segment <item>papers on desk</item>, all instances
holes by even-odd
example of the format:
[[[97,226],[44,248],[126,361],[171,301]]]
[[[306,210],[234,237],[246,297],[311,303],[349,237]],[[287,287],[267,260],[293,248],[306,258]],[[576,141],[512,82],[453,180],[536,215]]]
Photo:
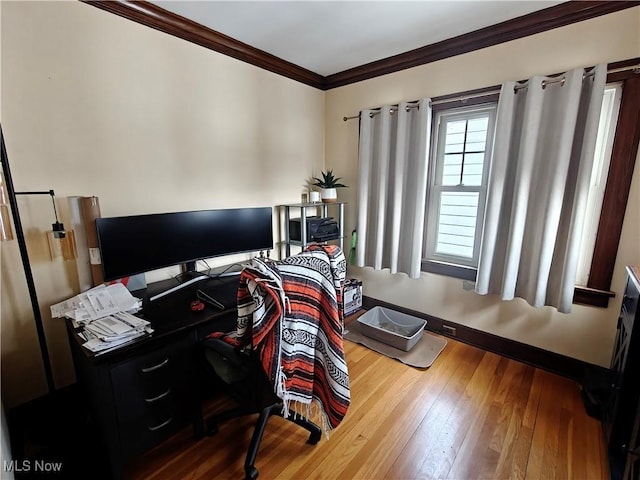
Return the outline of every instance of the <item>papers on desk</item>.
[[[125,312],[120,312],[98,319],[94,320],[85,324],[84,329],[79,335],[87,341],[82,345],[93,352],[99,352],[113,349],[153,332],[149,325],[149,322],[140,318]]]
[[[51,306],[51,313],[53,317],[69,317],[76,328],[83,327],[83,331],[78,335],[85,340],[84,347],[93,352],[103,353],[124,345],[153,332],[148,321],[132,315],[141,309],[141,301],[132,295],[121,282],[106,286],[101,285],[60,303]]]
[[[88,322],[119,312],[125,312],[134,313],[140,310],[141,306],[141,300],[133,296],[122,283],[116,283],[108,286],[100,285],[69,299],[51,306],[51,313],[54,318],[66,317],[71,318],[74,322],[74,326],[80,326]]]

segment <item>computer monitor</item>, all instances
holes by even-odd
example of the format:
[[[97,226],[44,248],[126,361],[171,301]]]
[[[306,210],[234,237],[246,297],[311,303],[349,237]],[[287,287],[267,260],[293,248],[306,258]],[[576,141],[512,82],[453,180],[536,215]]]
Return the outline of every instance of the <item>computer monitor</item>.
[[[173,265],[184,264],[186,271],[195,271],[195,261],[203,259],[247,252],[256,252],[273,248],[272,211],[271,206],[270,207],[246,208],[209,210],[99,218],[96,222],[104,279],[109,281]]]

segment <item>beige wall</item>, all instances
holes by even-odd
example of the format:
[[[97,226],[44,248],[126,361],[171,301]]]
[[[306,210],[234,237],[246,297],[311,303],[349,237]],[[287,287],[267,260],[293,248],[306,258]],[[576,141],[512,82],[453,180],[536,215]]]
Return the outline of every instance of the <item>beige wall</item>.
[[[355,185],[357,178],[357,151],[358,121],[343,122],[341,117],[355,115],[362,109],[426,97],[432,97],[500,84],[505,81],[523,79],[533,75],[560,72],[571,68],[628,59],[640,56],[640,8],[634,8],[551,31],[329,91],[326,98],[326,165],[345,177],[347,184]],[[352,268],[349,273],[364,280],[364,294],[490,333],[603,366],[608,367],[625,277],[624,264],[640,264],[640,167],[636,167],[612,287],[618,294],[607,310],[576,305],[570,315],[560,314],[550,307],[535,309],[518,299],[505,303],[495,296],[480,296],[462,289],[462,281],[451,278],[425,273],[415,281],[401,274],[391,275],[386,271]],[[347,232],[354,228],[356,215],[356,191],[352,188],[341,191],[342,199],[350,202],[347,212]]]
[[[306,180],[324,166],[324,93],[320,91],[75,1],[71,2],[2,2],[2,124],[16,190],[45,190],[53,187],[62,205],[65,196],[98,195],[103,216],[228,207],[268,206],[299,201]],[[3,386],[2,399],[6,406],[18,404],[42,394],[45,387],[25,281],[15,242],[2,243],[1,341]],[[75,293],[78,281],[75,262],[50,262],[42,235],[53,220],[48,197],[21,197],[19,206],[28,236],[36,285],[42,309],[58,387],[75,381],[62,320],[49,318],[48,306]]]

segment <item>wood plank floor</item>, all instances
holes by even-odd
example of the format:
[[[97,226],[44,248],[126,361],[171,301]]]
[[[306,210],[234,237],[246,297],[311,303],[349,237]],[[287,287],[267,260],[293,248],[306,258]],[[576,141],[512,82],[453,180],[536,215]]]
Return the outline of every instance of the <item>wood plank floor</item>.
[[[579,387],[575,382],[453,340],[448,339],[447,345],[432,367],[426,370],[412,368],[345,340],[345,350],[350,374],[352,402],[348,414],[339,427],[315,446],[306,445],[306,431],[277,417],[270,418],[256,464],[262,479],[387,479],[394,480],[425,479],[545,479],[603,480],[609,478],[601,424],[586,414],[580,398]],[[134,462],[129,468],[127,477],[136,480],[191,479],[242,479],[244,458],[255,418],[251,416],[222,425],[217,435],[195,440],[189,427]],[[229,407],[228,401],[219,399],[207,405],[208,413]]]

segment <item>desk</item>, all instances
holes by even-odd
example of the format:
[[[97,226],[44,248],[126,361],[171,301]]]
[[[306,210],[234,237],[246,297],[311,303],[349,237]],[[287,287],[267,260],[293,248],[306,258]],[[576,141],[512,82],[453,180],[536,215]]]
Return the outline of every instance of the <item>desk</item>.
[[[196,298],[196,288],[204,288],[208,293],[218,287],[228,296],[237,289],[238,276],[224,279],[199,282],[153,302],[144,301],[141,316],[152,324],[155,333],[113,351],[101,354],[93,354],[80,345],[84,342],[77,334],[70,321],[66,322],[74,364],[78,381],[82,386],[108,455],[114,480],[123,478],[125,467],[129,460],[153,447],[192,422],[196,436],[202,435],[202,376],[198,342],[213,331],[229,331],[235,328],[236,320],[235,297],[222,303],[232,306],[222,311],[207,305],[204,310],[195,312],[190,309],[190,302]],[[145,290],[133,292],[134,296],[144,299],[177,284],[170,280],[149,285]]]

